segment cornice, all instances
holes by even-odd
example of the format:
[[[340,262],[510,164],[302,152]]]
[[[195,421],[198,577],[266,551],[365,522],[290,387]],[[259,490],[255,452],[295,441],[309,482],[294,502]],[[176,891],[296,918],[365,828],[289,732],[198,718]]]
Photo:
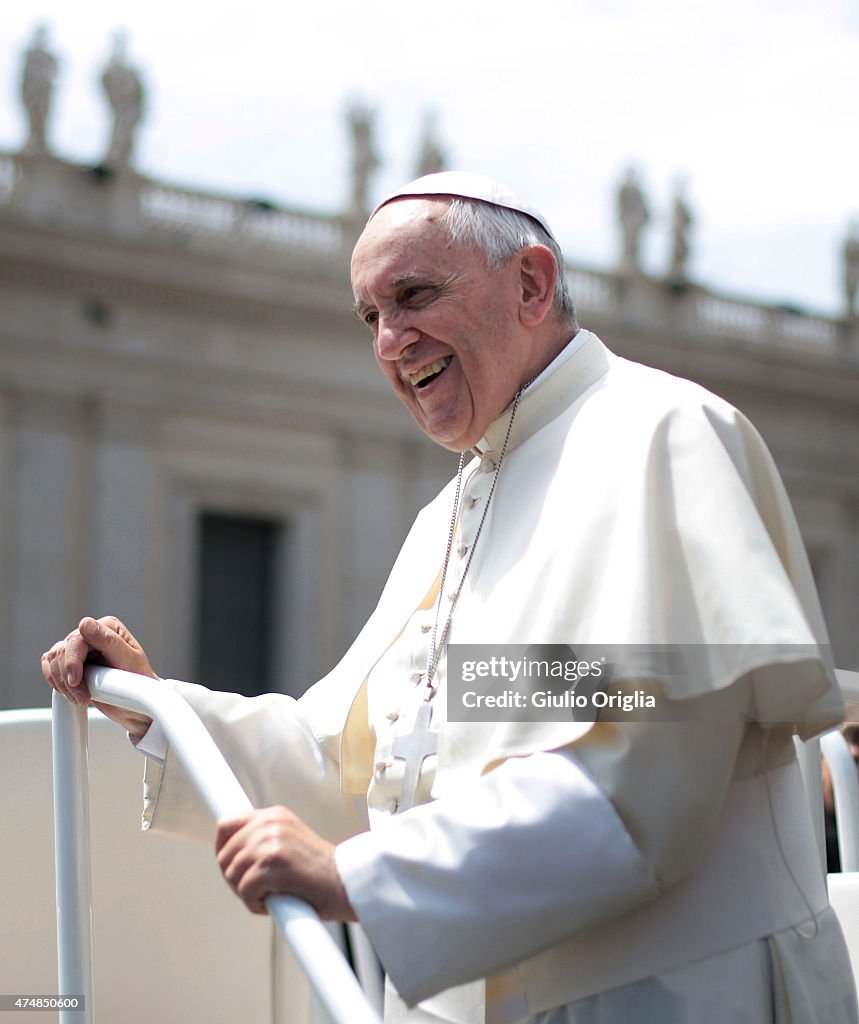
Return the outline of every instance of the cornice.
[[[345,274],[319,274],[317,267],[280,265],[248,266],[238,260],[227,262],[196,253],[79,235],[70,235],[6,223],[0,224],[0,283],[82,295],[97,295],[114,303],[169,307],[175,311],[256,321],[280,319],[295,310],[349,318],[351,309],[351,294]]]

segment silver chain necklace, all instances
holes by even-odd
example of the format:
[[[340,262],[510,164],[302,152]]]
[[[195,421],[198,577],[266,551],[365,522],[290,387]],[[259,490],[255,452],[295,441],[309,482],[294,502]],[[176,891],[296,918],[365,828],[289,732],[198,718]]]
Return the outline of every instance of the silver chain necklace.
[[[516,393],[504,439],[495,468],[493,479],[459,584],[450,598],[451,606],[440,637],[438,635],[439,618],[446,579],[453,547],[460,501],[465,452],[460,453],[453,507],[439,588],[435,617],[427,663],[424,700],[429,701],[437,690],[433,682],[436,670],[438,654],[444,647],[450,628],[455,609],[467,578],[470,567],[489,509],[507,450],[518,407],[523,394],[537,377],[533,377]]]
[[[462,576],[456,590],[451,596],[451,608],[440,636],[438,636],[439,618],[445,583],[455,535],[462,486],[465,452],[460,454],[453,507],[445,556],[440,579],[435,618],[427,664],[426,682],[411,731],[396,738],[392,745],[392,756],[404,761],[404,772],[397,809],[405,810],[414,806],[423,762],[425,758],[438,752],[438,733],[431,729],[432,713],[431,701],[436,691],[434,680],[438,654],[446,642],[456,605],[462,591],[481,532],[485,523],[500,471],[508,446],[517,410],[523,393],[537,377],[528,381],[517,393],[514,400],[505,436],[495,468],[494,476]]]

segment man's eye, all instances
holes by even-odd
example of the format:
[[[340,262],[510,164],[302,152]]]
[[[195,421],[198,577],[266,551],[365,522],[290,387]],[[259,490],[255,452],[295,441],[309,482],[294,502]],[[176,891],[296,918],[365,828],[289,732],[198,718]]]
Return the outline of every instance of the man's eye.
[[[363,316],[363,320],[366,325],[371,328],[375,326],[378,321],[378,311],[368,311]]]
[[[420,297],[425,297],[429,290],[427,286],[420,285],[422,286],[411,286],[405,289],[401,296],[401,301],[408,303]]]

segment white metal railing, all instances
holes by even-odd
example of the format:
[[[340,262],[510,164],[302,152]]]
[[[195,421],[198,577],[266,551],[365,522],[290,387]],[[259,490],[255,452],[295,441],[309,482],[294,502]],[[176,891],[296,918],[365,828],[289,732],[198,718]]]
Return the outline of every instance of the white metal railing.
[[[828,734],[803,742],[796,739],[796,747],[822,869],[826,874],[826,855],[824,823],[823,783],[821,767],[821,755],[827,758],[831,771],[839,825],[839,850],[850,851],[846,856],[847,862],[859,864],[859,796],[857,786],[856,768],[851,759],[852,773],[848,768],[843,755],[851,757],[837,729]],[[859,705],[859,671],[835,669],[836,678],[845,701]]]
[[[857,778],[857,768],[844,737],[839,731],[834,731],[821,737],[821,750],[827,761],[832,782],[842,872],[859,872],[859,782]],[[852,704],[859,704],[859,671],[836,670],[838,681],[846,701]]]
[[[837,823],[838,846],[842,872],[859,872],[859,784],[856,766],[844,736],[837,730],[821,736],[821,750],[827,764],[832,782],[835,814]]]
[[[87,749],[87,711],[53,693],[53,738],[59,995],[84,997],[84,1010],[60,1009],[59,1024],[93,1024],[94,1015]],[[93,697],[101,702],[143,713],[157,720],[166,734],[173,751],[216,819],[234,817],[251,809],[250,801],[196,713],[178,693],[170,687],[154,686],[149,678],[114,669],[86,666],[85,680]],[[311,906],[293,897],[279,895],[266,898],[267,910],[307,976],[317,996],[335,1024],[380,1024],[380,1017],[366,999],[356,977]]]

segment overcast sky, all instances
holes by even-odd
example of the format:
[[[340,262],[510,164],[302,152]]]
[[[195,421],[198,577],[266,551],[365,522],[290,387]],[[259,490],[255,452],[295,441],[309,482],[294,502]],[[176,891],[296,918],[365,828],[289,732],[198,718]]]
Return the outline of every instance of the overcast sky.
[[[655,273],[666,267],[669,232],[668,214],[675,182],[683,177],[696,218],[692,269],[698,280],[731,294],[780,301],[831,314],[841,310],[840,251],[850,219],[859,214],[859,2],[852,0],[546,0],[530,3],[439,0],[421,6],[373,0],[327,0],[298,4],[244,0],[242,4],[206,5],[169,0],[37,0],[27,4],[4,3],[0,12],[0,150],[18,148],[26,131],[18,94],[21,56],[38,21],[45,22],[62,66],[50,136],[60,156],[94,163],[104,149],[109,121],[97,81],[118,28],[128,32],[128,55],[147,83],[149,112],[139,137],[139,168],[168,181],[330,211],[344,206],[349,190],[349,152],[344,110],[351,96],[374,104],[382,166],[374,181],[374,196],[412,176],[424,112],[434,110],[451,166],[489,172],[523,193],[546,213],[570,259],[608,269],[618,253],[614,192],[630,163],[638,167],[655,217],[647,234],[646,264]]]

